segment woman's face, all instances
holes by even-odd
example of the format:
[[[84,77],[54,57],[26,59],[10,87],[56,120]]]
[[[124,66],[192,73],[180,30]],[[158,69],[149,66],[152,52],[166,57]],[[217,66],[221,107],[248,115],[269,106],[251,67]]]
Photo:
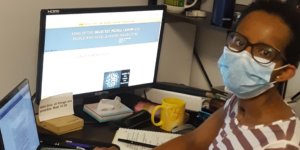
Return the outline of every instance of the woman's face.
[[[238,32],[245,36],[249,41],[249,42],[254,44],[257,43],[262,43],[270,46],[278,50],[283,54],[285,49],[289,42],[291,38],[291,32],[289,28],[281,18],[273,14],[268,13],[264,11],[254,11],[247,15],[240,23],[237,28],[237,32]],[[277,65],[277,67],[282,65],[282,63],[283,63],[281,59],[275,59],[274,61]],[[250,52],[251,48],[249,47],[248,46],[246,50]]]
[[[268,13],[264,11],[255,11],[250,13],[240,22],[240,23],[237,28],[237,32],[238,32],[245,36],[249,41],[249,42],[254,44],[257,43],[262,43],[270,46],[278,50],[284,55],[284,51],[292,37],[292,33],[290,29],[286,24],[280,17],[273,14]],[[275,68],[277,68],[283,65],[283,61],[279,56],[277,60],[276,58],[273,62],[276,63]],[[280,72],[273,72],[273,73],[271,77],[272,82],[275,78],[279,73]],[[249,46],[245,49],[249,52],[252,50]]]

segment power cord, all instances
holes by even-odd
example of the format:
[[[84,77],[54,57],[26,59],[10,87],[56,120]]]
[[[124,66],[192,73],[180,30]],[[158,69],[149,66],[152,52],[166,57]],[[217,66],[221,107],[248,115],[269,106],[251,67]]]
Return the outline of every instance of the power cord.
[[[148,101],[147,95],[146,92],[146,88],[143,90],[144,98]]]
[[[297,102],[300,98],[300,91],[298,92],[293,96],[291,98],[291,102],[289,103]]]

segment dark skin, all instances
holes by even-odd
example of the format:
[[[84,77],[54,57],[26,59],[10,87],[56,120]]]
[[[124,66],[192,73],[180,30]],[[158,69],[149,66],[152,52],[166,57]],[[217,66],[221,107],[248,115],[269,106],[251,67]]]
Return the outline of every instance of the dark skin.
[[[237,32],[238,32],[246,36],[251,43],[264,43],[273,47],[279,50],[283,53],[291,38],[292,34],[289,28],[279,16],[262,11],[254,11],[246,16],[237,27]],[[238,111],[237,118],[240,124],[249,126],[253,126],[259,124],[269,124],[277,120],[286,119],[290,118],[293,114],[290,108],[284,103],[283,99],[275,86],[262,94],[253,98],[240,100],[238,104]],[[224,121],[225,114],[223,108],[220,108],[195,130],[187,134],[174,139],[156,148],[155,150],[166,150],[173,149],[171,150],[200,149],[208,149],[209,146],[215,138]],[[293,77],[296,71],[296,67],[292,65],[288,65],[286,68],[273,72],[270,82],[274,81],[281,82],[288,80]],[[279,67],[283,65],[283,60],[279,59],[273,60],[276,64],[275,68]],[[250,53],[250,46],[245,49]]]
[[[277,16],[261,11],[257,11],[250,14],[251,15],[246,16],[245,20],[240,23],[237,29],[238,32],[246,36],[251,43],[264,43],[269,45],[279,50],[284,50],[288,43],[291,38],[291,32],[287,25]],[[286,119],[290,118],[293,114],[288,106],[284,104],[283,99],[276,89],[277,88],[273,88],[260,96],[245,100],[239,101],[239,111],[237,117],[241,124],[249,126],[253,126],[259,124],[270,124],[275,120]],[[282,70],[273,72],[271,81],[283,81],[287,80],[293,76],[296,69],[295,66],[289,65],[288,67]],[[276,63],[275,68],[279,67],[283,65],[283,61],[279,57],[273,61]],[[250,52],[251,47],[247,47],[246,51]],[[249,29],[249,24],[252,26]],[[255,17],[260,16],[259,19]],[[284,111],[284,113],[281,112]]]

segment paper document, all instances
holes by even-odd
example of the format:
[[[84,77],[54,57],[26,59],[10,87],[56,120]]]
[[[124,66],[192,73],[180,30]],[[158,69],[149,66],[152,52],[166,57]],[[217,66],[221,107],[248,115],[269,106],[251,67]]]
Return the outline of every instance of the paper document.
[[[154,145],[158,146],[170,140],[179,136],[180,136],[180,134],[168,133],[162,132],[150,131],[135,129],[119,128],[115,135],[112,143],[117,145],[119,146],[121,150],[151,150],[151,148],[147,148],[147,147],[130,144],[118,141],[118,139],[124,139],[138,142],[148,144]]]
[[[73,94],[71,93],[63,93],[65,94],[61,94],[54,96],[48,97],[40,101],[39,110],[39,119],[40,121],[44,121],[60,117],[74,114],[73,103]]]

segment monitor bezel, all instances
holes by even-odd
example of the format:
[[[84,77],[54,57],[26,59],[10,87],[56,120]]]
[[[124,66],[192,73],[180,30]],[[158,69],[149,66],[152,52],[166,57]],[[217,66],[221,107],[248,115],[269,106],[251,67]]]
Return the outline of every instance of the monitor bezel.
[[[101,96],[104,92],[105,94],[110,93],[119,93],[131,91],[135,89],[141,88],[152,87],[154,86],[156,82],[160,57],[161,48],[164,29],[166,6],[162,5],[150,5],[148,6],[128,6],[108,7],[104,7],[82,8],[70,8],[48,9],[42,9],[40,13],[40,20],[39,41],[38,54],[37,69],[36,92],[36,102],[38,105],[41,99],[42,81],[43,65],[43,61],[45,41],[45,34],[46,28],[45,30],[46,17],[47,15],[68,14],[86,13],[117,12],[136,11],[159,10],[163,10],[161,28],[159,37],[157,55],[155,68],[153,81],[152,83],[148,83],[132,86],[106,90],[98,91],[94,91],[89,93],[85,93],[73,95],[74,99],[83,99],[97,97]]]
[[[28,85],[29,86],[29,82],[28,79],[24,79],[16,86],[6,95],[1,99],[3,100],[0,100],[0,109],[7,103],[21,90],[26,86]],[[28,86],[30,93],[31,95],[30,86],[29,88]]]

